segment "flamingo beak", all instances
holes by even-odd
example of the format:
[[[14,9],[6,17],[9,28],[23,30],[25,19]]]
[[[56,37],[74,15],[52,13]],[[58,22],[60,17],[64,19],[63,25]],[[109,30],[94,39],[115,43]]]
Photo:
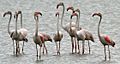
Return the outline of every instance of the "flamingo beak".
[[[52,42],[52,39],[49,39],[50,42]]]

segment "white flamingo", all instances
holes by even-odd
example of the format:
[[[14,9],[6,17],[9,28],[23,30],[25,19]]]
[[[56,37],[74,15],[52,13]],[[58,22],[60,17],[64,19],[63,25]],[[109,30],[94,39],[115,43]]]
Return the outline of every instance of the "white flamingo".
[[[27,34],[28,30],[24,28],[23,29],[22,20],[22,11],[18,11],[18,16],[20,14],[21,15],[20,19],[21,23],[21,28],[19,29],[21,40],[22,42],[23,40],[22,51],[24,53],[23,51],[24,47],[24,41],[27,42],[28,40],[27,38]]]
[[[85,41],[86,40],[88,40],[89,54],[90,54],[90,50],[91,52],[90,47],[89,41],[90,39],[93,43],[94,41],[94,39],[92,33],[91,34],[88,30],[84,29],[84,31],[86,35]],[[77,28],[78,31],[82,29],[83,30],[81,27],[79,27],[80,13],[80,11],[81,10],[78,9],[74,10],[74,12],[78,12],[78,24],[77,22],[78,26],[77,24],[78,30]],[[78,44],[78,49],[79,47],[79,42]],[[78,54],[80,52],[79,50]]]
[[[90,36],[89,34],[91,34],[90,32],[85,29],[82,29],[80,28],[80,30],[77,29],[77,31],[76,31],[77,42],[78,42],[78,53],[80,53],[80,48],[79,48],[79,40],[82,40],[83,41],[82,43],[82,50],[83,50],[82,52],[82,54],[84,54],[84,42],[85,40],[91,40],[91,41],[95,41],[93,40],[93,37]],[[71,15],[71,19],[73,16],[77,16],[77,22],[79,20],[78,14],[74,12],[73,14]],[[78,28],[79,28],[79,24],[78,24]],[[89,50],[89,53],[90,53],[90,50]],[[90,38],[88,39],[88,38]],[[78,22],[79,23],[79,22]]]

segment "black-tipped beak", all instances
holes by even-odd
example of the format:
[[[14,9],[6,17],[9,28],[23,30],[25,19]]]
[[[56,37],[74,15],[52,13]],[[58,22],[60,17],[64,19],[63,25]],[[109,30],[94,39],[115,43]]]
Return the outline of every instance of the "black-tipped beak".
[[[70,19],[72,19],[73,15],[71,15]]]
[[[112,47],[116,46],[115,45],[115,42],[113,42]]]
[[[5,14],[4,12],[3,17],[5,17],[6,13]]]
[[[94,17],[96,15],[94,14],[91,16]]]
[[[15,18],[16,18],[15,14],[14,17]]]
[[[50,42],[52,42],[52,39],[49,39]]]

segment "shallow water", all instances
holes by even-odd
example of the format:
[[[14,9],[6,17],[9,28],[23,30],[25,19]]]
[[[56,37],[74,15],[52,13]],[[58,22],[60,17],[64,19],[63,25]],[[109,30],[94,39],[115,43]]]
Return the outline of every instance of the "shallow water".
[[[39,31],[46,33],[50,35],[51,35],[52,38],[56,30],[56,24],[57,20],[55,16],[56,9],[56,5],[61,1],[57,0],[18,0],[0,0],[0,36],[0,64],[25,64],[23,63],[30,64],[40,64],[38,63],[47,64],[119,64],[120,62],[120,45],[119,41],[120,33],[119,35],[120,29],[120,5],[120,0],[68,0],[60,0],[65,3],[65,7],[72,6],[76,8],[80,8],[81,11],[80,26],[85,28],[86,29],[87,29],[93,34],[95,39],[95,43],[92,43],[91,41],[91,46],[92,50],[91,54],[88,54],[87,46],[87,42],[86,44],[85,55],[71,54],[71,44],[69,35],[62,29],[60,30],[64,33],[64,37],[62,41],[61,42],[61,55],[59,56],[53,56],[56,54],[55,43],[53,42],[46,42],[46,45],[48,49],[48,55],[42,55],[42,60],[44,61],[36,61],[36,52],[35,45],[32,39],[33,34],[35,30],[35,22],[33,18],[33,15],[35,11],[39,11],[42,12],[43,16],[41,17],[40,18],[39,27]],[[12,51],[12,41],[9,37],[7,30],[8,18],[10,17],[3,18],[2,16],[4,12],[8,11],[9,10],[13,12],[13,13],[18,10],[22,10],[23,14],[23,23],[25,28],[29,30],[28,35],[28,39],[29,39],[28,43],[25,43],[25,45],[24,52],[25,50],[25,55],[21,55],[17,57],[13,55]],[[110,61],[104,61],[104,57],[103,48],[102,44],[98,41],[97,32],[97,26],[99,18],[97,17],[94,18],[90,16],[95,12],[101,12],[103,16],[101,27],[101,32],[109,35],[116,43],[115,47],[110,47],[111,51],[111,55],[112,57]],[[64,24],[70,21],[69,20],[69,19],[71,12],[69,12],[65,11]],[[14,22],[11,22],[11,30],[14,29]],[[13,18],[12,21],[14,21]]]

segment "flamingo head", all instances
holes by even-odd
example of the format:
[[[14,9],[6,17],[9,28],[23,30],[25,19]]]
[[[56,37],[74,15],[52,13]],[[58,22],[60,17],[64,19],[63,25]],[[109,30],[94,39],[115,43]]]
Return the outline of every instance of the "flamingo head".
[[[93,17],[97,15],[98,16],[102,18],[102,14],[100,13],[95,13],[91,16]]]
[[[78,14],[76,13],[72,13],[71,18],[70,16],[71,20],[73,16],[78,16]]]
[[[7,11],[9,12],[5,12],[3,15],[4,18],[6,14],[8,14],[12,15],[11,11]]]
[[[67,8],[67,12],[69,10],[72,10],[74,13],[74,8],[71,6]]]
[[[35,12],[34,15],[35,16],[41,15],[42,17],[42,13],[40,12]]]
[[[48,37],[48,41],[52,42],[52,39],[49,35]]]
[[[76,9],[75,12],[79,12],[80,14],[80,10],[78,9]]]
[[[59,12],[58,11],[55,15],[55,16],[59,16]]]
[[[115,42],[114,41],[110,41],[112,42],[112,47],[116,46],[115,45]]]
[[[19,17],[18,16],[17,12],[15,12],[14,17],[15,18]]]
[[[21,14],[22,12],[23,11],[18,11],[18,14]]]
[[[58,9],[59,6],[64,6],[64,4],[65,3],[61,2],[59,4],[58,3],[56,8]]]

